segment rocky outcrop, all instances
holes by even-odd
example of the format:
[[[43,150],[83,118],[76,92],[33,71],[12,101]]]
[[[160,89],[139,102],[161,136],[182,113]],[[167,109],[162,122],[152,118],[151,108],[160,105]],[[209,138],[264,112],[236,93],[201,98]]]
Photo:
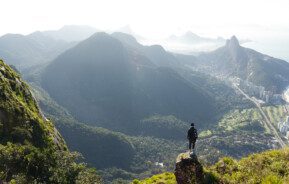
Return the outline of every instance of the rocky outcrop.
[[[229,40],[226,41],[226,46],[232,49],[236,49],[240,47],[239,41],[236,36],[232,36]]]
[[[196,155],[195,154],[191,154],[190,156],[189,152],[188,152],[180,154],[178,157],[177,156],[175,171],[176,180],[178,184],[203,184],[204,182],[204,177],[203,168],[201,164],[199,162]]]

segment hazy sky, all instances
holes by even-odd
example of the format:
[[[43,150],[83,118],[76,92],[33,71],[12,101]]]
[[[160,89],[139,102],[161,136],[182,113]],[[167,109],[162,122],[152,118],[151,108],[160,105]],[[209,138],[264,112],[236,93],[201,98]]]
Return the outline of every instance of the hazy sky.
[[[7,33],[16,33],[27,34],[37,30],[53,30],[58,29],[65,25],[89,25],[101,30],[115,30],[128,24],[135,33],[152,40],[165,38],[172,34],[181,34],[189,30],[202,36],[214,37],[221,36],[227,38],[234,35],[242,39],[250,39],[254,41],[247,46],[267,54],[284,59],[289,60],[289,0],[0,0],[0,35]]]
[[[202,35],[211,36],[228,36],[235,34],[244,37],[250,37],[272,35],[281,37],[285,35],[289,35],[289,0],[192,0],[94,0],[0,0],[1,5],[0,18],[1,26],[0,35],[4,34],[8,32],[26,34],[36,30],[58,29],[64,25],[89,25],[101,29],[116,29],[125,25],[129,24],[135,32],[144,36],[153,38],[164,37],[173,33],[180,33],[189,30]]]

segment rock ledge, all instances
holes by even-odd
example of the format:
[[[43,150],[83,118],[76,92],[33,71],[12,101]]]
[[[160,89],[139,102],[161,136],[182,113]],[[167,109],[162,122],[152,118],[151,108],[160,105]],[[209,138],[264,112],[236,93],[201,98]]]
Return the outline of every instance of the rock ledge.
[[[176,165],[174,175],[175,173],[176,179],[178,184],[202,184],[204,183],[204,179],[203,168],[201,164],[199,162],[196,155],[195,154],[191,154],[190,156],[189,152],[188,152],[178,155],[176,162]]]

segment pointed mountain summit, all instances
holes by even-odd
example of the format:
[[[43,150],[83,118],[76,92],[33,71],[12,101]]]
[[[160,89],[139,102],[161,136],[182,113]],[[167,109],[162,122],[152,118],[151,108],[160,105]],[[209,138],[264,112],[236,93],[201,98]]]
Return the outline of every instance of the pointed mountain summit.
[[[137,42],[136,38],[129,34],[128,34],[121,32],[115,32],[111,34],[111,36],[117,39],[123,43],[124,44],[132,48],[139,49],[141,48],[139,47],[143,47]]]
[[[183,36],[184,38],[193,39],[200,39],[201,37],[194,33],[190,31],[186,32]]]
[[[235,35],[234,34],[231,38],[226,41],[226,46],[230,48],[235,48],[240,47],[239,41]]]
[[[255,85],[264,86],[266,90],[270,90],[275,92],[280,93],[289,85],[289,64],[285,61],[268,56],[258,52],[251,49],[240,46],[239,42],[236,36],[232,36],[228,41],[227,39],[226,45],[214,51],[202,54],[198,56],[199,64],[198,62],[199,67],[204,68],[207,72],[212,73],[226,77],[238,77],[244,80],[247,80],[254,83]]]
[[[239,41],[235,35],[234,35],[228,40],[227,40],[225,48],[226,47],[229,51],[229,55],[234,63],[236,63],[238,67],[238,71],[241,72],[245,70],[247,66],[248,59],[247,55],[244,50],[244,48],[240,46]]]

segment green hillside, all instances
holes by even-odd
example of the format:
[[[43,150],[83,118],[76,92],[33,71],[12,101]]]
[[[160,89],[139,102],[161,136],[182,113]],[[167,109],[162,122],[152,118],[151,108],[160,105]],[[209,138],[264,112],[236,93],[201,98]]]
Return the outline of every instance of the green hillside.
[[[253,154],[243,158],[240,160],[236,160],[229,157],[222,158],[215,164],[211,166],[205,167],[205,183],[211,183],[234,184],[238,183],[251,184],[259,183],[266,184],[285,184],[289,182],[289,169],[288,165],[289,161],[289,148],[278,150],[273,150],[260,153]],[[173,173],[164,173],[142,180],[135,180],[131,183],[136,184],[158,184],[165,183],[176,184],[175,177]]]
[[[57,131],[53,125],[50,121],[46,121],[42,115],[32,95],[29,90],[29,87],[22,81],[20,76],[1,60],[0,59],[1,92],[0,90],[1,96],[0,112],[1,122],[1,143],[11,142],[16,143],[22,143],[20,144],[28,143],[34,146],[42,147],[51,146],[58,146],[59,149],[66,149],[65,143],[57,133]]]
[[[86,181],[91,181],[100,182],[100,178],[96,175],[94,170],[86,168],[84,164],[76,164],[77,154],[69,152],[65,143],[62,137],[54,126],[52,122],[48,120],[44,117],[39,109],[37,104],[32,95],[27,84],[23,82],[20,76],[0,59],[0,161],[0,181],[15,183],[83,183]]]
[[[239,45],[239,42],[234,35],[230,40],[227,41],[226,45],[214,51],[200,54],[197,58],[192,56],[190,60],[189,57],[179,56],[178,58],[184,62],[202,71],[216,76],[231,77],[238,77],[244,80],[247,80],[259,86],[264,86],[266,90],[272,91],[276,93],[280,93],[288,87],[289,81],[289,66],[288,62],[265,55],[251,49],[245,48]],[[187,61],[192,60],[189,62]]]
[[[86,162],[98,168],[102,169],[101,174],[108,181],[114,180],[118,178],[124,179],[128,181],[134,178],[139,178],[147,177],[160,172],[171,171],[174,169],[174,160],[179,152],[183,152],[186,148],[186,139],[185,134],[188,124],[171,115],[169,116],[154,115],[141,120],[142,132],[139,136],[130,136],[102,128],[84,125],[73,118],[67,110],[57,104],[47,93],[37,86],[33,85],[33,92],[38,100],[41,107],[49,118],[54,120],[58,129],[64,137],[69,147],[73,150],[83,153]],[[263,151],[271,148],[273,136],[267,132],[260,121],[260,115],[257,109],[251,108],[247,109],[238,109],[230,111],[221,117],[216,125],[211,125],[209,129],[199,129],[200,135],[197,145],[197,149],[199,154],[199,159],[206,163],[211,164],[216,162],[220,157],[227,156],[232,156],[236,158],[240,158],[251,153]],[[275,118],[279,113],[283,119],[287,114],[281,111],[283,106],[270,106],[263,109],[271,109]],[[160,162],[164,164],[163,168],[155,166],[155,162]],[[114,154],[117,149],[117,155]]]
[[[121,34],[111,36],[104,33],[98,33],[62,54],[48,65],[41,75],[41,84],[44,90],[34,84],[35,92],[39,91],[37,98],[41,107],[49,118],[53,119],[71,149],[81,152],[88,163],[102,170],[102,175],[108,180],[119,178],[127,180],[136,177],[144,177],[164,171],[171,171],[174,166],[173,160],[179,152],[186,150],[186,132],[191,121],[195,122],[200,132],[200,138],[197,145],[198,152],[202,155],[200,159],[207,163],[214,163],[222,156],[231,156],[239,158],[254,152],[264,151],[271,148],[274,143],[272,141],[273,137],[262,124],[256,109],[252,109],[253,105],[236,94],[234,90],[222,81],[210,76],[183,66],[175,67],[163,67],[157,61],[167,57],[177,59],[172,55],[163,51],[160,56],[156,54],[160,48],[155,46],[149,49],[155,49],[148,58],[146,51],[146,47],[139,44],[132,39]],[[156,166],[157,161],[165,165],[162,167]],[[113,151],[118,149],[117,156]],[[154,61],[149,57],[156,57]]]
[[[74,119],[67,110],[60,106],[43,90],[32,83],[33,88],[33,92],[46,116],[54,120],[56,126],[65,139],[70,149],[82,153],[85,161],[96,168],[101,169],[101,173],[104,179],[110,181],[119,178],[129,180],[139,176],[145,177],[160,171],[160,168],[154,166],[155,161],[162,162],[166,165],[162,170],[173,169],[174,165],[173,160],[177,154],[185,149],[183,140],[176,141],[172,139],[168,140],[161,138],[163,136],[154,135],[151,134],[138,136],[129,136],[121,133],[98,127],[85,125]],[[150,118],[163,122],[161,126],[170,123],[174,127],[179,127],[178,122],[182,122],[181,121],[172,116],[156,116]],[[168,135],[165,131],[163,137]],[[143,121],[151,120],[148,119]]]
[[[166,115],[173,115],[184,121],[188,121],[195,120],[199,126],[204,126],[211,122],[217,111],[213,97],[209,96],[206,91],[200,90],[182,77],[172,68],[156,66],[142,53],[135,50],[133,51],[116,39],[105,33],[97,33],[66,52],[62,54],[49,64],[43,72],[41,85],[55,101],[68,110],[76,119],[89,125],[104,127],[108,129],[124,132],[130,134],[137,134],[139,130],[139,121],[155,114]]]

